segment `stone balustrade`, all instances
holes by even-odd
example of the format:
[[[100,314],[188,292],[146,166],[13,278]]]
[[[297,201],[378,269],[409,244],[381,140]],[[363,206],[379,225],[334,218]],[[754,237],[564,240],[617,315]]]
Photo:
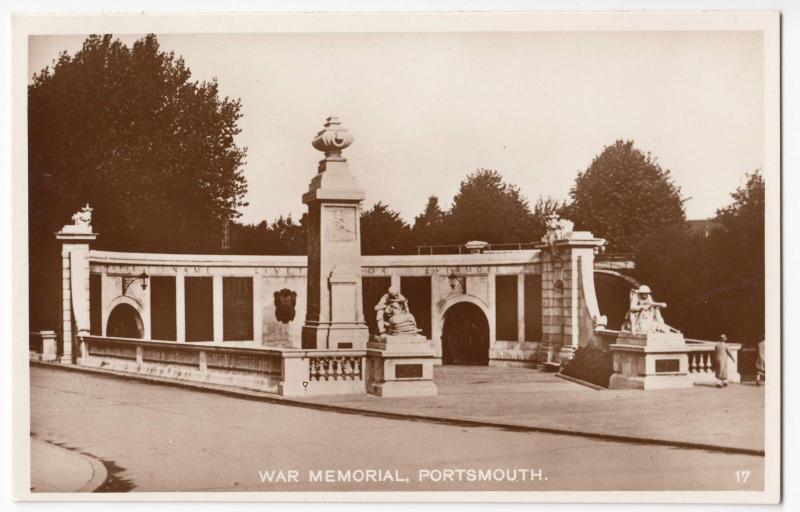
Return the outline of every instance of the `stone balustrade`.
[[[81,366],[106,369],[116,371],[249,389],[285,396],[311,396],[323,394],[343,394],[366,393],[364,369],[366,350],[313,350],[270,348],[243,343],[239,344],[188,343],[93,336],[79,336]]]
[[[716,374],[715,349],[717,342],[691,339],[687,339],[686,342],[689,361],[689,373],[694,383],[701,384],[712,384],[716,383]],[[737,383],[741,381],[741,376],[738,370],[738,353],[741,348],[741,344],[735,343],[728,343],[728,348],[734,360],[728,360],[728,381]]]
[[[316,381],[363,380],[363,376],[362,357],[350,355],[348,356],[331,356],[311,357],[309,367],[309,381]]]

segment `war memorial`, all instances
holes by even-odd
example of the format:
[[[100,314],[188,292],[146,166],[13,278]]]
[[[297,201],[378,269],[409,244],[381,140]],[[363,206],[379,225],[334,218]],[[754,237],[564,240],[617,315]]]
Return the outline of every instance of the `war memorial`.
[[[653,300],[647,285],[631,286],[629,311],[621,330],[609,330],[595,291],[596,256],[606,243],[589,232],[574,230],[571,221],[551,216],[546,233],[533,249],[497,250],[482,241],[466,241],[457,254],[362,256],[359,217],[363,193],[343,154],[354,139],[336,117],[330,117],[311,143],[324,155],[302,198],[310,217],[307,256],[254,256],[135,253],[92,250],[92,242],[103,234],[92,232],[92,206],[86,205],[56,236],[62,247],[62,323],[58,332],[44,332],[41,359],[70,365],[260,391],[288,397],[367,393],[379,396],[435,396],[434,366],[453,364],[483,365],[557,371],[584,345],[604,346],[613,352],[614,373],[608,387],[642,389],[684,388],[715,381],[713,362],[715,343],[688,339],[665,323],[660,311],[666,305]],[[739,382],[735,361],[729,367],[729,380]],[[739,346],[730,344],[734,359]]]

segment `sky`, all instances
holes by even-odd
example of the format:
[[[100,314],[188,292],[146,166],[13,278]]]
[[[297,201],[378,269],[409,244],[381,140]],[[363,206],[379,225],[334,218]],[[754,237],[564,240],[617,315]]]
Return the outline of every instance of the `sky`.
[[[598,153],[618,139],[632,139],[640,150],[652,153],[682,189],[688,219],[707,218],[730,201],[730,193],[744,182],[744,174],[763,167],[763,46],[760,32],[466,32],[438,33],[158,34],[161,47],[183,56],[195,80],[218,79],[222,95],[242,99],[242,116],[237,144],[249,148],[244,172],[249,186],[241,221],[256,222],[291,213],[297,219],[306,209],[301,200],[322,156],[309,144],[328,116],[337,115],[356,140],[343,154],[366,193],[365,208],[382,200],[411,222],[432,194],[447,207],[465,175],[479,168],[496,169],[533,203],[540,196],[566,199],[578,172],[585,170]],[[51,63],[61,51],[76,52],[85,36],[32,36],[29,40],[29,75]],[[141,35],[119,35],[128,44]]]

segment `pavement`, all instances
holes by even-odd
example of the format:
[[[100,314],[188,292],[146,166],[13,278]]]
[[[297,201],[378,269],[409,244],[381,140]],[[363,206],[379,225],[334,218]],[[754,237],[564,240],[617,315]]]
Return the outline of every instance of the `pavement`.
[[[106,469],[102,462],[95,458],[79,452],[41,440],[35,437],[31,437],[30,459],[31,463],[31,492],[92,492],[101,487],[106,481],[108,474]]]
[[[233,396],[179,386],[161,384],[80,371],[65,371],[49,367],[31,366],[31,430],[34,438],[105,461],[111,484],[103,486],[103,491],[312,491],[378,490],[411,491],[495,490],[528,491],[589,490],[757,490],[763,488],[764,462],[763,456],[604,440],[588,437],[431,422],[348,413]],[[507,382],[485,382],[469,371],[461,377],[453,376],[451,385],[469,390],[476,399],[482,396],[481,390],[497,386],[519,399],[526,389],[540,389],[544,400],[557,392],[589,403],[603,392],[573,388],[574,384],[556,380],[516,382],[512,371]],[[446,470],[478,470],[504,473],[528,471],[529,479],[480,481],[434,479]],[[32,457],[33,474],[50,473],[42,480],[66,487],[74,469]],[[352,475],[367,468],[395,478],[376,481],[343,480],[337,471]],[[443,383],[438,412],[444,415],[455,399]],[[314,472],[330,470],[337,475],[331,482],[312,482]],[[495,410],[497,416],[512,419],[512,410],[501,414],[502,403]],[[748,471],[747,481],[736,480],[737,471]],[[705,416],[702,402],[692,413]],[[582,416],[576,406],[572,416]],[[298,481],[290,479],[294,470]]]
[[[629,390],[597,390],[557,378],[555,374],[515,368],[439,366],[434,368],[434,379],[439,389],[439,396],[425,397],[382,398],[370,395],[348,395],[316,397],[301,399],[305,403],[346,408],[350,410],[410,417],[483,423],[497,426],[584,435],[615,440],[647,442],[679,446],[690,446],[764,455],[764,388],[748,384],[732,384],[725,388],[698,385],[693,388],[651,391]]]

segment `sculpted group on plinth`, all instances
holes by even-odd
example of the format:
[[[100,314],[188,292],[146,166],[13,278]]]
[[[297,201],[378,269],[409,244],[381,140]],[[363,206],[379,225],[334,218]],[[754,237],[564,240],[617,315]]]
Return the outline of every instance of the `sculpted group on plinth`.
[[[417,335],[421,332],[417,327],[416,320],[409,310],[408,300],[404,297],[396,287],[390,287],[375,307],[377,328],[379,336]]]
[[[408,301],[396,287],[391,286],[375,306],[377,331],[368,345],[369,352],[368,363],[370,377],[369,392],[381,396],[417,396],[437,394],[437,388],[433,381],[433,359],[434,353],[428,341],[418,328],[414,317],[410,311]]]
[[[611,345],[614,372],[609,381],[609,387],[613,389],[654,389],[691,387],[693,383],[688,374],[688,359],[686,343],[682,333],[666,324],[661,313],[668,305],[663,302],[654,301],[649,285],[642,285],[631,290],[629,308],[615,344]]]
[[[667,325],[664,321],[660,310],[667,308],[667,304],[663,302],[657,302],[653,299],[651,289],[646,285],[642,285],[635,289],[631,290],[630,297],[629,310],[626,314],[621,330],[637,334],[644,334],[678,332],[675,329]]]

